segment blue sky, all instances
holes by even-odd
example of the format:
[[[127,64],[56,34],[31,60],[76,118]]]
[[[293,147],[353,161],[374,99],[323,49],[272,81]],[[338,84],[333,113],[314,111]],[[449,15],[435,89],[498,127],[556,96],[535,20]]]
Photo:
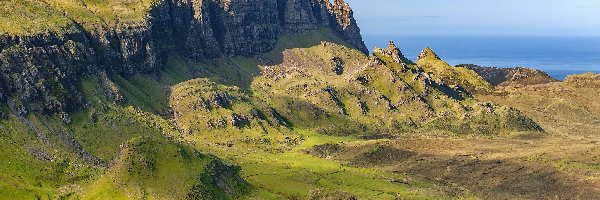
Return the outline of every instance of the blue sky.
[[[418,34],[441,35],[589,35],[600,36],[600,0],[416,0],[347,0],[354,10],[355,16],[364,35],[413,35]]]

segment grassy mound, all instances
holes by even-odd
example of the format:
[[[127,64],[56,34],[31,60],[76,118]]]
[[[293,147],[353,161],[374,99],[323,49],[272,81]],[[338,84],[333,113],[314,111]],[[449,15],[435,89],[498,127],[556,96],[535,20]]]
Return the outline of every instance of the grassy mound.
[[[174,113],[174,118],[179,129],[183,131],[186,136],[196,141],[213,141],[215,145],[231,147],[235,145],[252,146],[269,150],[275,150],[296,145],[302,139],[290,129],[291,124],[275,110],[265,103],[255,99],[244,93],[237,87],[220,85],[206,79],[194,79],[179,84],[173,87],[170,103]]]
[[[42,1],[22,0],[11,0],[9,1],[0,1],[0,35],[8,34],[15,35],[30,35],[41,32],[46,32],[58,30],[61,32],[60,30],[72,28],[74,24],[58,10],[49,6]]]
[[[249,185],[237,175],[238,168],[224,164],[216,158],[203,154],[185,145],[171,142],[165,140],[146,137],[138,137],[131,140],[122,146],[121,153],[109,171],[96,182],[90,186],[90,190],[82,199],[143,199],[147,198],[156,199],[205,199],[209,198],[224,199],[232,198],[243,194]]]

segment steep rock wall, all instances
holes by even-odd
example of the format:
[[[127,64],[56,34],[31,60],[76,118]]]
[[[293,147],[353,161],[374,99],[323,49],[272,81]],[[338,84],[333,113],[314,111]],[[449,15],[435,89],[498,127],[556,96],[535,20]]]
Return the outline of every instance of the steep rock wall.
[[[99,22],[89,22],[75,19],[69,11],[64,10],[64,18],[71,21],[66,33],[45,32],[26,36],[0,35],[0,101],[12,101],[20,114],[25,114],[29,110],[53,113],[72,110],[85,105],[87,101],[78,93],[80,80],[87,75],[106,71],[127,76],[138,72],[151,73],[158,71],[169,51],[177,51],[188,58],[197,60],[218,58],[225,56],[248,56],[263,53],[272,49],[281,35],[299,33],[320,28],[329,28],[360,51],[368,53],[349,5],[342,0],[336,0],[333,4],[327,0],[159,0],[150,8],[146,22],[126,23],[117,26]]]
[[[18,114],[24,114],[28,111],[22,106],[36,102],[43,105],[36,106],[32,105],[27,107],[34,107],[53,112],[78,106],[82,101],[78,98],[76,84],[80,77],[87,73],[96,59],[96,52],[90,48],[90,44],[83,33],[75,32],[60,35],[50,33],[27,37],[5,36],[0,41],[0,86],[5,102],[10,97],[14,98]]]
[[[294,34],[325,27],[334,31],[356,48],[364,53],[368,52],[362,40],[358,26],[353,18],[353,14],[348,4],[341,0],[337,0],[334,5],[325,0],[249,0],[245,1],[225,0],[220,1],[212,0],[166,0],[165,3],[159,5],[151,11],[151,18],[154,36],[162,44],[175,44],[186,56],[196,59],[204,59],[217,58],[221,56],[246,56],[259,54],[271,50],[280,36],[286,34]]]

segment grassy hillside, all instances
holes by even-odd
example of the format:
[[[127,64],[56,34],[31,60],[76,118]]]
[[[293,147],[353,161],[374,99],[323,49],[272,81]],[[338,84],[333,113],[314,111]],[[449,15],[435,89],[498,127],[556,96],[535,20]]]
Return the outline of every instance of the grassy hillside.
[[[246,182],[236,175],[238,168],[224,164],[215,158],[204,154],[186,145],[174,143],[163,139],[155,139],[148,137],[138,137],[132,139],[123,145],[118,159],[114,161],[113,165],[109,171],[102,176],[94,183],[89,186],[89,190],[82,199],[182,199],[186,198],[193,199],[229,199],[243,194],[248,187]]]
[[[598,107],[597,98],[600,93],[596,88],[600,83],[598,75],[592,74],[571,75],[563,82],[550,83],[539,85],[512,87],[505,87],[491,95],[482,95],[480,98],[508,105],[518,108],[541,124],[548,131],[554,133],[573,135],[578,135],[584,137],[596,137],[598,133],[600,114],[600,107]]]
[[[182,198],[192,195],[208,197],[232,197],[242,194],[247,186],[241,179],[237,178],[235,167],[223,168],[218,159],[195,150],[187,145],[174,140],[179,132],[172,123],[158,115],[135,108],[147,105],[129,106],[136,103],[134,96],[120,94],[122,86],[114,83],[105,76],[89,77],[81,84],[89,104],[86,109],[68,114],[71,122],[65,123],[61,115],[49,116],[34,114],[24,117],[18,117],[11,114],[6,120],[0,120],[2,157],[2,186],[1,195],[8,199],[38,198],[45,199],[68,198],[109,198],[125,199],[145,197],[160,198]],[[212,179],[218,176],[236,179],[216,186]],[[181,184],[176,185],[170,184],[179,177],[186,177]],[[123,98],[129,99],[132,103],[121,102]],[[115,183],[127,185],[130,187],[121,187]]]
[[[11,0],[9,1],[0,1],[0,35],[8,34],[15,35],[29,35],[42,32],[46,32],[58,30],[67,30],[73,27],[73,23],[67,18],[60,11],[49,6],[42,1],[26,0]]]
[[[397,135],[412,135],[438,133],[443,135],[466,134],[494,134],[527,131],[539,132],[539,127],[517,110],[488,103],[482,103],[463,91],[457,90],[441,82],[433,81],[437,74],[423,75],[423,69],[416,65],[406,66],[396,65],[385,58],[370,58],[346,46],[325,29],[301,35],[285,37],[272,52],[254,57],[225,59],[202,63],[195,63],[173,56],[159,79],[165,85],[173,84],[169,104],[173,110],[175,123],[184,133],[182,139],[194,143],[196,148],[217,154],[242,166],[242,177],[257,188],[250,193],[249,198],[276,198],[299,199],[322,195],[347,195],[365,198],[393,199],[398,196],[408,198],[446,198],[469,197],[470,192],[446,193],[446,189],[456,191],[450,186],[412,180],[397,174],[374,171],[308,155],[304,152],[315,145],[363,140],[359,138],[393,137]],[[343,72],[338,75],[335,69],[334,57],[343,62]],[[406,184],[399,184],[395,180],[406,180]],[[455,80],[465,78],[456,74]],[[191,77],[207,77],[197,79]]]

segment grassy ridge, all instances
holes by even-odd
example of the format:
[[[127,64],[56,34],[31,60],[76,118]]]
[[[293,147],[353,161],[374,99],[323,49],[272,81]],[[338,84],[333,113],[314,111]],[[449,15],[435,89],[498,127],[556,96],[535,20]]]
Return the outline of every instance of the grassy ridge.
[[[91,28],[95,26],[106,26],[112,28],[118,28],[130,25],[145,25],[150,9],[158,0],[140,0],[136,1],[122,0],[5,0],[0,2],[0,35],[6,34],[13,35],[31,35],[51,32],[59,34],[75,29],[75,22],[86,28]]]
[[[67,18],[63,15],[61,11],[49,6],[42,1],[28,0],[12,0],[8,1],[0,1],[0,35],[8,34],[13,35],[30,35],[42,32],[48,32],[52,31],[63,32],[72,28],[74,24]]]
[[[249,197],[254,199],[273,198],[300,199],[310,197],[314,191],[324,190],[328,193],[346,192],[364,198],[392,199],[398,196],[410,198],[439,198],[445,194],[432,185],[426,183],[412,182],[405,186],[389,180],[402,179],[397,175],[350,167],[326,159],[313,157],[305,154],[306,148],[329,142],[336,143],[356,139],[356,136],[385,133],[398,133],[419,130],[424,132],[442,130],[452,133],[476,134],[496,134],[500,132],[527,131],[536,124],[516,110],[491,104],[479,103],[473,98],[436,84],[426,83],[423,75],[419,75],[419,66],[411,66],[407,69],[387,63],[369,67],[367,57],[345,46],[324,29],[303,35],[285,37],[274,51],[256,57],[256,61],[244,58],[225,59],[207,63],[192,63],[173,57],[166,69],[165,84],[186,76],[175,72],[183,71],[206,78],[184,81],[172,87],[170,104],[175,113],[175,121],[180,128],[187,130],[184,139],[196,143],[196,147],[237,163],[242,167],[242,175],[256,188]],[[243,137],[253,141],[257,138],[291,138],[299,134],[303,140],[295,149],[292,142],[274,152],[276,140],[264,140],[260,143],[248,143]],[[291,129],[273,126],[274,119],[257,117],[273,108],[291,125]],[[331,60],[334,56],[344,60],[344,73],[338,76],[333,72]],[[232,115],[248,120],[246,125],[236,128]],[[366,113],[362,110],[360,101],[370,108]],[[357,80],[362,77],[367,77],[367,84]],[[464,78],[456,74],[457,81]],[[404,98],[405,104],[398,105]],[[260,70],[260,75],[255,74],[256,70]]]
[[[418,60],[417,59],[417,64],[425,70],[426,72],[435,74],[438,77],[449,84],[454,85],[459,85],[471,91],[476,92],[490,92],[494,90],[491,84],[486,81],[475,72],[466,68],[449,66],[450,65],[442,60],[434,53],[432,49],[426,47],[421,54],[426,55],[426,56]]]
[[[486,95],[481,95],[480,98],[512,106],[518,108],[541,124],[548,132],[560,134],[567,133],[584,137],[596,137],[598,134],[597,130],[600,125],[598,118],[600,114],[600,108],[596,102],[596,100],[600,92],[596,89],[600,82],[598,75],[590,74],[584,74],[570,76],[563,82],[552,83],[519,87],[504,87],[492,94]]]

